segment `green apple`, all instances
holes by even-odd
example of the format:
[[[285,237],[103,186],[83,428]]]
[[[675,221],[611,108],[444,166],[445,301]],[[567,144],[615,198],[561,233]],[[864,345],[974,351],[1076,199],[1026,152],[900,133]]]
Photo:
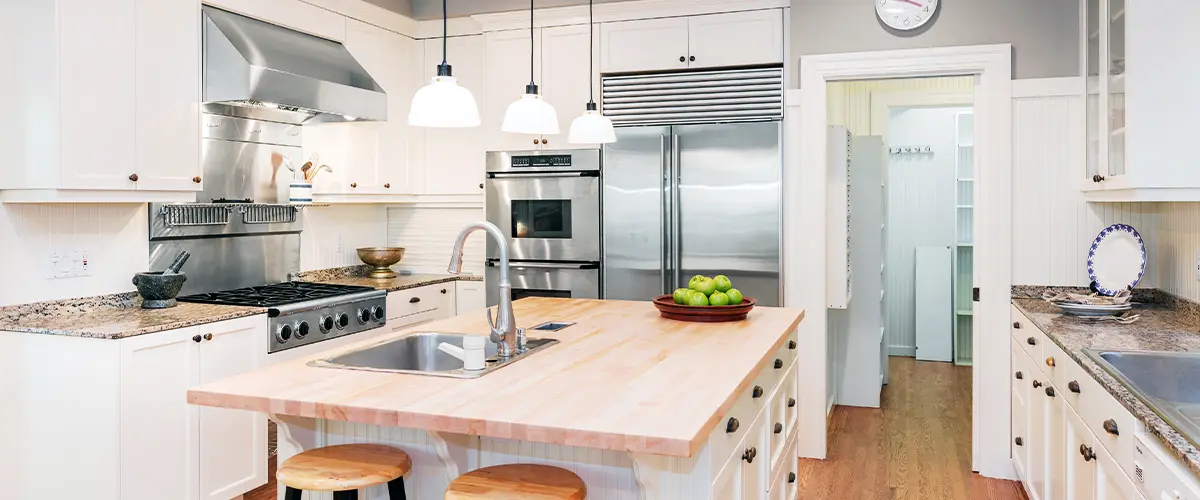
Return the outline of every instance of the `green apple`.
[[[716,285],[713,279],[709,278],[704,278],[697,282],[693,288],[696,291],[702,293],[707,296],[712,295],[716,290]]]
[[[708,278],[702,275],[695,275],[689,280],[688,284],[688,288],[695,290],[695,285],[701,281]]]
[[[698,292],[694,292],[689,297],[687,305],[692,306],[708,306],[709,304],[708,298],[702,293]]]
[[[684,288],[679,288],[674,291],[673,295],[673,299],[676,304],[686,304],[687,300],[691,293],[691,290]]]
[[[730,279],[724,275],[718,275],[713,278],[715,284],[716,290],[720,292],[726,292],[733,288],[732,284]]]
[[[708,299],[710,305],[715,306],[725,306],[730,304],[729,298],[726,294],[719,291],[715,291]]]
[[[741,292],[737,289],[730,289],[724,293],[728,296],[728,305],[740,305],[743,300],[743,296]]]

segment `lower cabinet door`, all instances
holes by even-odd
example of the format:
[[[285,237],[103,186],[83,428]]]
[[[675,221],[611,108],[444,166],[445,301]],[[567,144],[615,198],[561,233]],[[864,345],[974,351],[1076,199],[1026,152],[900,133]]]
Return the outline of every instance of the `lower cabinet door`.
[[[1092,435],[1083,421],[1069,406],[1063,409],[1064,421],[1064,500],[1094,500],[1095,496],[1095,459],[1090,457],[1094,445]]]
[[[1095,456],[1095,477],[1096,483],[1095,500],[1146,500],[1131,480],[1120,467],[1112,456],[1104,447],[1097,444],[1093,447]]]
[[[758,416],[747,432],[744,443],[744,450],[745,456],[742,461],[743,477],[743,497],[748,500],[766,498],[769,487],[769,479],[770,466],[768,429],[769,411],[760,411]]]
[[[1027,489],[1030,494],[1030,500],[1041,500],[1045,498],[1046,461],[1047,439],[1044,422],[1047,403],[1047,398],[1042,391],[1048,386],[1048,382],[1040,371],[1031,369],[1027,381],[1032,390],[1028,394],[1028,406],[1029,438],[1027,443],[1028,449],[1028,461],[1026,465]]]
[[[266,483],[267,479],[267,423],[264,413],[198,406],[199,410],[199,482],[200,500],[229,500]],[[268,336],[266,315],[200,326],[202,340],[199,344],[199,383],[206,383],[226,378],[265,366]]]
[[[732,455],[719,473],[714,481],[712,489],[713,489],[711,498],[716,499],[743,500],[743,494],[742,456],[739,452]]]
[[[1048,500],[1052,499],[1056,500],[1063,498],[1065,490],[1065,463],[1067,456],[1065,434],[1065,403],[1057,388],[1048,384],[1044,391],[1039,395],[1047,399],[1044,414],[1044,422],[1046,444],[1045,449],[1045,486],[1043,497]]]

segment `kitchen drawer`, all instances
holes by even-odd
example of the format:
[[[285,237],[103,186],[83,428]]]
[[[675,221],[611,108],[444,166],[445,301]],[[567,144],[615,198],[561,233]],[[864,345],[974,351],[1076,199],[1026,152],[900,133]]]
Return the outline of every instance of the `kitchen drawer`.
[[[1082,408],[1079,415],[1095,437],[1096,446],[1103,446],[1128,475],[1134,475],[1134,448],[1136,441],[1135,435],[1144,426],[1092,377],[1088,376],[1081,383],[1080,399]]]
[[[1082,395],[1085,390],[1102,390],[1091,376],[1075,360],[1068,357],[1061,365],[1064,383],[1061,385],[1063,398],[1077,413],[1082,412]]]
[[[786,370],[797,357],[798,351],[798,334],[796,329],[793,329],[787,336],[782,345],[775,353],[775,359],[779,359],[783,361],[783,368]]]
[[[787,460],[784,467],[773,473],[773,477],[769,490],[768,498],[772,500],[792,500],[797,497],[798,489],[798,461],[796,458],[796,448],[798,439],[792,438],[788,442],[784,456],[794,457],[790,460]]]
[[[454,316],[454,303],[455,299],[453,283],[444,283],[403,290],[389,293],[387,297],[387,325],[392,330],[438,319]]]
[[[768,419],[767,429],[771,464],[771,476],[775,476],[782,466],[782,462],[786,461],[784,450],[794,432],[794,423],[789,420],[789,409],[787,405],[789,399],[794,400],[795,376],[795,365],[793,364],[784,374],[777,390],[771,395],[765,415]],[[793,380],[792,384],[788,383],[789,378]],[[795,460],[794,454],[790,459]]]
[[[1042,346],[1047,340],[1040,330],[1022,313],[1013,305],[1011,311],[1012,324],[1010,329],[1012,337],[1017,341],[1022,348],[1031,358],[1036,360],[1042,358]]]
[[[1067,366],[1075,363],[1054,341],[1043,335],[1042,354],[1041,358],[1034,358],[1035,363],[1038,363],[1040,368],[1050,380],[1051,384],[1058,389],[1066,390],[1067,376]]]
[[[712,457],[719,459],[730,453],[741,454],[741,450],[734,450],[743,439],[751,426],[758,420],[770,420],[769,399],[776,387],[774,371],[772,366],[765,367],[750,385],[738,396],[730,410],[724,415],[710,434],[709,440]],[[769,456],[766,446],[759,450],[762,455],[762,460],[767,461]],[[758,427],[764,427],[768,424],[762,423]],[[718,461],[714,466],[720,466]]]

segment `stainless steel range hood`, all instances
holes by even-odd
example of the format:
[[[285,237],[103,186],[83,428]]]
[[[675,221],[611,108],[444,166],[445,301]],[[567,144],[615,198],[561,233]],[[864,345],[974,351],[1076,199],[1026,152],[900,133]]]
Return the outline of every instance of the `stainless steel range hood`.
[[[205,112],[295,124],[353,121],[357,120],[380,121],[387,119],[387,96],[375,81],[342,44],[204,5],[203,10],[204,59],[203,94]]]

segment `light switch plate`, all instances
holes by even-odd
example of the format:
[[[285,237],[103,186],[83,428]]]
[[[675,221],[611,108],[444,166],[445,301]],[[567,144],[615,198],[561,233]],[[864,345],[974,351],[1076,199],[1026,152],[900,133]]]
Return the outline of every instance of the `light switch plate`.
[[[1200,250],[1198,250],[1195,257],[1194,268],[1196,280],[1200,282]]]

